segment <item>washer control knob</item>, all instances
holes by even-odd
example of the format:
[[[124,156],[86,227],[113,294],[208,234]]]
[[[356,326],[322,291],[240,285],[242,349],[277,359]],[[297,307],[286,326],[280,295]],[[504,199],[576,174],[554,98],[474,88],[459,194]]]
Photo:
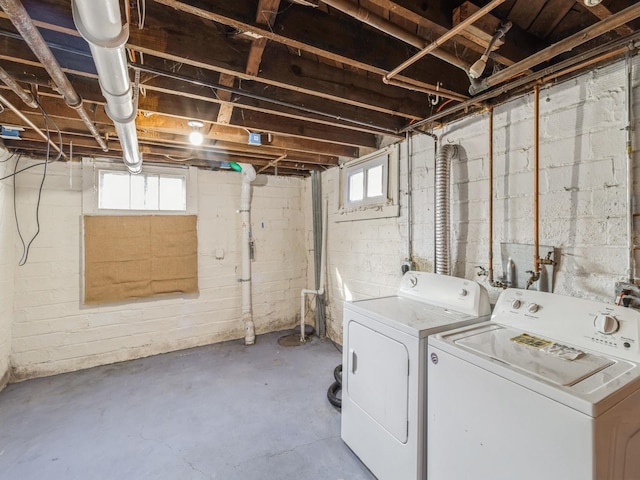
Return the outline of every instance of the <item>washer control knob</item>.
[[[528,303],[527,309],[531,314],[535,313],[539,310],[540,306],[538,304],[534,303],[530,303],[529,305]]]
[[[513,309],[519,309],[521,305],[521,300],[517,299],[516,299],[514,300],[513,301],[511,305]]]
[[[598,332],[605,335],[610,335],[618,331],[620,326],[618,320],[614,316],[610,315],[599,315],[595,317],[594,326]]]
[[[468,291],[467,290],[463,288],[460,292],[459,291],[460,296],[464,297],[468,295]]]

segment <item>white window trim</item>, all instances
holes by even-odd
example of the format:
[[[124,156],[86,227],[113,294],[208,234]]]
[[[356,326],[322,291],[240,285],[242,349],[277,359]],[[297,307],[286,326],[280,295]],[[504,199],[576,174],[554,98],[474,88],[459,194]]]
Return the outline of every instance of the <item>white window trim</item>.
[[[341,165],[340,175],[339,208],[334,218],[335,222],[353,221],[382,218],[398,217],[400,213],[399,196],[399,144],[394,144],[365,156]],[[382,188],[386,193],[380,198],[376,197],[353,203],[348,201],[349,175],[361,169],[365,170],[385,163],[383,179],[387,184]]]
[[[83,189],[82,211],[84,215],[197,215],[198,211],[197,192],[197,168],[184,166],[172,167],[174,166],[143,165],[143,173],[166,175],[186,176],[186,210],[182,211],[168,210],[126,210],[98,209],[99,195],[99,170],[128,171],[122,162],[117,163],[106,159],[83,158],[82,163]]]

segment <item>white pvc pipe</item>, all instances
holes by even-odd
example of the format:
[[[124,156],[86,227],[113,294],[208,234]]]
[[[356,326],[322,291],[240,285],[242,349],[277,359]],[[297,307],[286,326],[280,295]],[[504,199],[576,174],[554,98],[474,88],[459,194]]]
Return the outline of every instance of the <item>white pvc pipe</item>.
[[[74,21],[79,33],[89,44],[96,67],[100,86],[107,103],[105,110],[114,123],[123,151],[123,160],[130,173],[140,173],[142,166],[142,158],[139,150],[135,122],[137,107],[133,102],[132,90],[128,72],[125,50],[125,44],[129,35],[128,25],[121,22],[120,6],[118,0],[74,0],[72,6]]]
[[[252,313],[251,290],[251,274],[250,243],[250,220],[251,198],[251,183],[256,179],[256,172],[253,166],[249,164],[241,163],[242,171],[241,202],[240,203],[241,225],[241,244],[242,266],[242,276],[240,280],[242,287],[242,318],[245,329],[245,345],[251,345],[255,343],[255,327]]]
[[[300,343],[306,343],[305,330],[305,295],[310,294],[318,295],[320,296],[324,294],[325,287],[326,253],[327,224],[328,212],[328,206],[325,204],[323,215],[322,240],[321,257],[320,280],[320,284],[319,289],[315,290],[309,289],[303,289],[301,292],[301,305],[300,328]]]

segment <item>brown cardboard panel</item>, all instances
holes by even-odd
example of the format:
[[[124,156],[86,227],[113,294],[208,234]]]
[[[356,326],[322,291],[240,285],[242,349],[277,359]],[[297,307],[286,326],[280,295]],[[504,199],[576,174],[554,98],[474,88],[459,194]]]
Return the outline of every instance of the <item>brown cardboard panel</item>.
[[[145,216],[84,216],[85,283],[85,303],[90,304],[114,302],[169,293],[194,293],[198,291],[197,259],[197,216],[147,215]]]

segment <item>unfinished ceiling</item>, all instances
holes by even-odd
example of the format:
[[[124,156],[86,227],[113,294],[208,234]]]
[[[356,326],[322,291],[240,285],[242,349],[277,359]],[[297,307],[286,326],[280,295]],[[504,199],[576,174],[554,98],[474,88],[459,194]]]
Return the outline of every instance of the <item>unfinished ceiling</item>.
[[[371,152],[390,137],[402,138],[410,128],[429,128],[439,122],[486,107],[531,86],[534,81],[547,81],[621,57],[640,36],[640,3],[634,0],[607,0],[589,7],[598,0],[498,0],[473,2],[457,0],[244,0],[222,1],[188,0],[132,0],[121,4],[122,22],[130,25],[126,44],[130,78],[139,102],[135,122],[139,147],[145,162],[180,163],[215,168],[223,161],[250,162],[259,172],[301,176]],[[24,131],[9,131],[4,141],[8,148],[36,156],[46,155],[48,142],[32,127],[51,131],[54,144],[59,145],[57,129],[62,133],[62,149],[67,159],[91,156],[121,158],[123,153],[114,125],[106,113],[96,71],[88,45],[75,28],[70,0],[22,0],[22,4],[82,101],[90,122],[83,122],[18,31],[7,6],[20,0],[0,0],[0,65],[21,87],[35,95],[42,109],[28,106],[4,83],[0,83],[3,108],[0,123],[6,127],[23,127]],[[202,122],[203,144],[195,148],[189,144],[190,120]],[[249,132],[259,134],[253,139],[261,145],[249,144]]]

